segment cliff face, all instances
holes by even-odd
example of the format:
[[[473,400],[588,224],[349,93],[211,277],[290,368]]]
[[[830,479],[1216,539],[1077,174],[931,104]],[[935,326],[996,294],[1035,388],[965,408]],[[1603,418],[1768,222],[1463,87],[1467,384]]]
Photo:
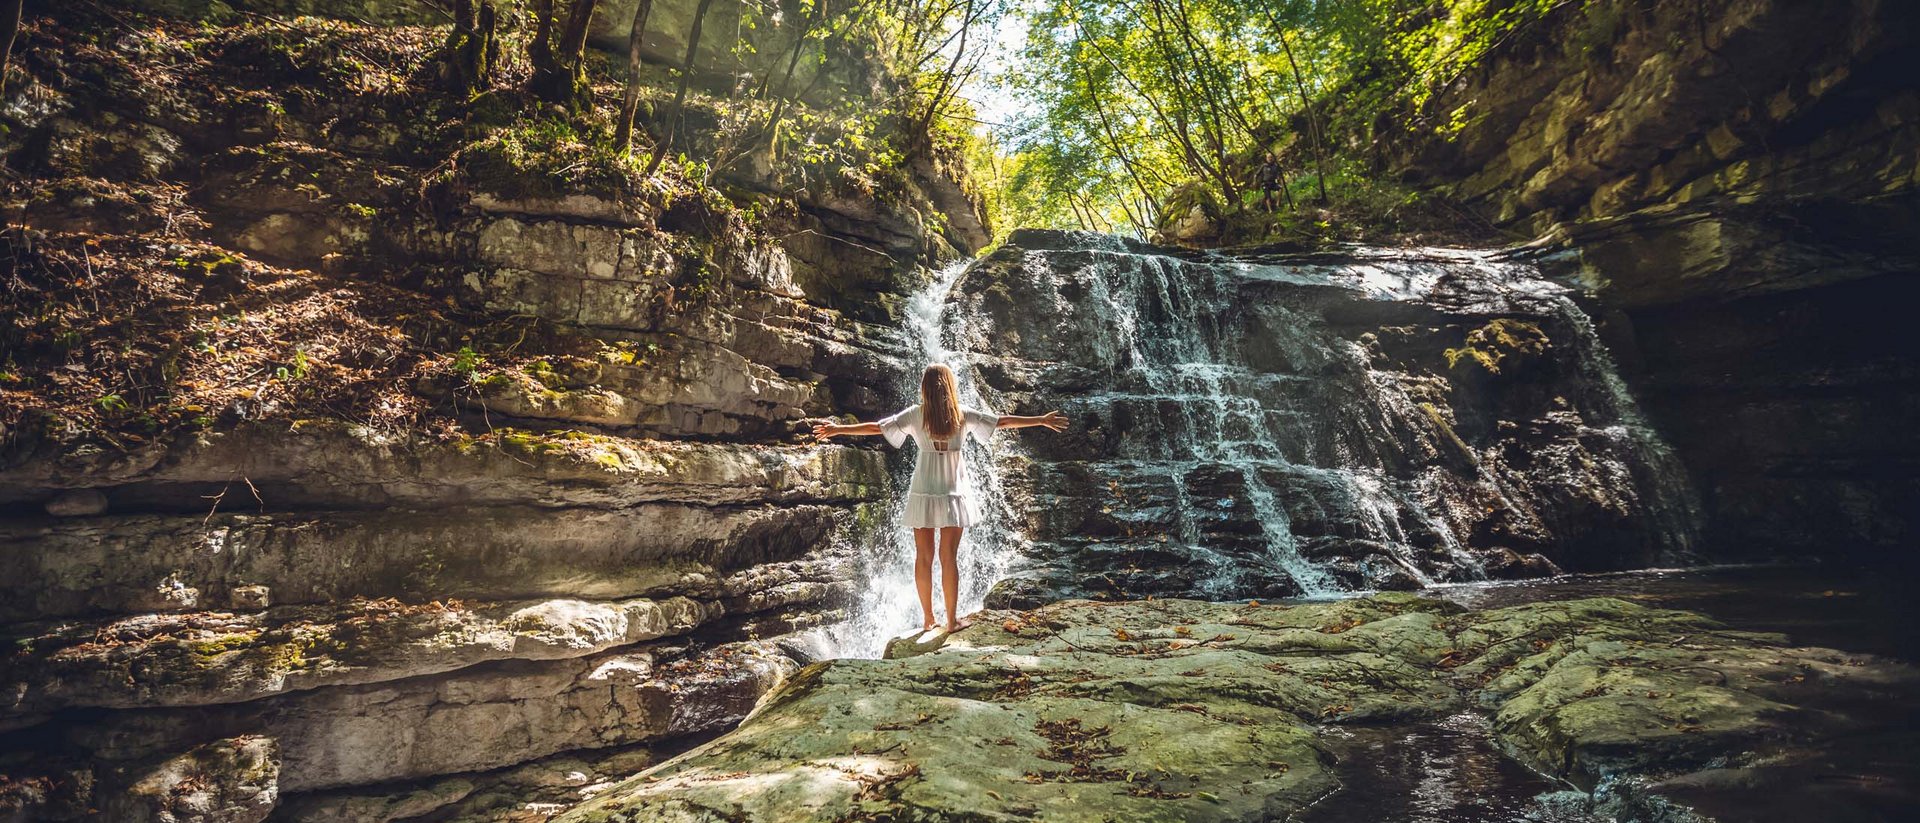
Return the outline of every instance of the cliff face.
[[[890,331],[901,299],[934,265],[985,242],[958,174],[922,158],[875,182],[834,175],[768,156],[719,170],[707,186],[678,168],[650,181],[603,146],[604,109],[571,123],[522,115],[512,94],[497,90],[464,104],[438,92],[433,56],[445,29],[237,16],[213,3],[217,25],[94,8],[30,15],[4,101],[8,220],[0,491],[0,622],[6,625],[4,748],[10,812],[46,818],[174,819],[165,815],[217,814],[219,819],[395,819],[458,803],[523,802],[598,774],[626,774],[735,721],[801,661],[789,638],[844,614],[851,548],[878,524],[893,481],[878,451],[797,445],[803,417],[891,408],[906,346]]]
[[[1920,296],[1913,274],[1920,262],[1920,96],[1910,80],[1920,68],[1915,14],[1908,4],[1865,0],[1835,4],[1717,0],[1698,4],[1601,2],[1561,10],[1434,99],[1427,117],[1462,122],[1457,134],[1401,142],[1388,161],[1415,182],[1445,192],[1522,234],[1547,236],[1558,275],[1593,289],[1607,308],[1605,333],[1627,363],[1650,412],[1700,482],[1717,551],[1736,558],[1809,553],[1886,560],[1920,529],[1920,436],[1906,423],[1920,406],[1919,344],[1887,312]]]

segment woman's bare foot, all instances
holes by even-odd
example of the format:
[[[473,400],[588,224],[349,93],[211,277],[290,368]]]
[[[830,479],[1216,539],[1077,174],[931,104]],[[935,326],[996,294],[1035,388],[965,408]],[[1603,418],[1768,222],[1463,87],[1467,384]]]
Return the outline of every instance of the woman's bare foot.
[[[956,621],[950,620],[947,624],[946,629],[948,633],[953,633],[958,632],[972,624],[971,617],[965,617]]]
[[[929,616],[923,619],[922,633],[934,631],[938,626],[937,622],[933,617]]]

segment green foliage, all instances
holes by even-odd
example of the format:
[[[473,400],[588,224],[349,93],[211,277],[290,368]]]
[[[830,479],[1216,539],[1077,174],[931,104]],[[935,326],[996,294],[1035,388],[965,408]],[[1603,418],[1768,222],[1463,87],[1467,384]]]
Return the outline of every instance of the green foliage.
[[[304,380],[308,377],[311,371],[311,366],[307,353],[302,349],[296,349],[287,364],[275,368],[274,373],[276,379],[285,382],[296,382]]]
[[[508,190],[550,195],[582,189],[598,191],[630,191],[639,185],[642,159],[616,148],[604,129],[566,119],[542,117],[515,122],[492,130],[465,148],[461,156],[473,178],[485,184]]]
[[[462,375],[473,375],[481,365],[482,357],[470,346],[462,346],[456,353],[449,366],[449,370],[455,374]]]
[[[1035,102],[993,181],[1004,190],[994,198],[1012,223],[1151,233],[1172,210],[1168,197],[1191,182],[1207,187],[1224,209],[1227,227],[1255,240],[1293,232],[1315,233],[1315,212],[1339,215],[1390,213],[1413,205],[1411,194],[1377,179],[1369,152],[1378,128],[1424,129],[1444,137],[1458,133],[1478,115],[1470,103],[1432,112],[1435,94],[1560,9],[1585,9],[1590,49],[1613,38],[1618,25],[1618,5],[1592,0],[1363,0],[1329,3],[1312,0],[1055,0],[1029,8],[1028,39],[1017,62],[999,80],[1021,98]]]

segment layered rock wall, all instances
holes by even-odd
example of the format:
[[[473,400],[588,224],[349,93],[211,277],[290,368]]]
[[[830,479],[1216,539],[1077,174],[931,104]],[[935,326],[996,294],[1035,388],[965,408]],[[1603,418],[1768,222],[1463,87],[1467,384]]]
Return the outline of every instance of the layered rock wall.
[[[1876,0],[1819,4],[1764,0],[1714,0],[1697,3],[1600,2],[1562,5],[1431,99],[1411,140],[1395,141],[1386,164],[1524,236],[1542,235],[1566,250],[1558,274],[1593,289],[1608,307],[1608,338],[1623,355],[1655,421],[1667,432],[1700,484],[1717,553],[1739,559],[1815,554],[1880,562],[1897,560],[1920,528],[1920,440],[1907,424],[1920,400],[1915,343],[1881,307],[1912,303],[1920,262],[1920,97],[1910,79],[1920,70],[1920,20],[1909,4]]]
[[[24,176],[8,190],[9,304],[36,325],[6,332],[5,456],[0,469],[0,621],[6,628],[4,736],[7,813],[49,819],[385,820],[462,808],[518,808],[544,791],[578,787],[582,774],[624,775],[734,723],[805,659],[795,634],[845,618],[854,548],[884,527],[895,469],[878,450],[798,444],[806,417],[890,408],[908,347],[893,330],[901,301],[939,264],[984,240],[958,172],[922,158],[881,191],[812,182],[817,172],[752,164],[699,184],[675,170],[649,181],[594,145],[598,123],[524,119],[505,90],[464,104],[441,98],[431,60],[444,29],[277,18],[287,9],[172,9],[226,26],[80,10],[31,15],[1,111],[8,164]],[[105,346],[154,384],[63,407],[67,378],[98,380]],[[40,304],[87,325],[50,338]],[[84,268],[70,270],[37,249],[76,251]]]

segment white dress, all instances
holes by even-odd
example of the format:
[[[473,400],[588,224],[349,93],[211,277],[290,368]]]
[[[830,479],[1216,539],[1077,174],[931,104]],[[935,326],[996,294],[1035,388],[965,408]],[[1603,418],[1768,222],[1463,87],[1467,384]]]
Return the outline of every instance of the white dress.
[[[1000,416],[963,407],[961,428],[945,440],[934,438],[923,425],[921,406],[917,404],[878,422],[883,435],[892,446],[901,447],[910,435],[919,449],[908,495],[906,517],[909,528],[967,527],[974,524],[977,514],[962,452],[963,439],[969,435],[984,445],[997,429]]]

